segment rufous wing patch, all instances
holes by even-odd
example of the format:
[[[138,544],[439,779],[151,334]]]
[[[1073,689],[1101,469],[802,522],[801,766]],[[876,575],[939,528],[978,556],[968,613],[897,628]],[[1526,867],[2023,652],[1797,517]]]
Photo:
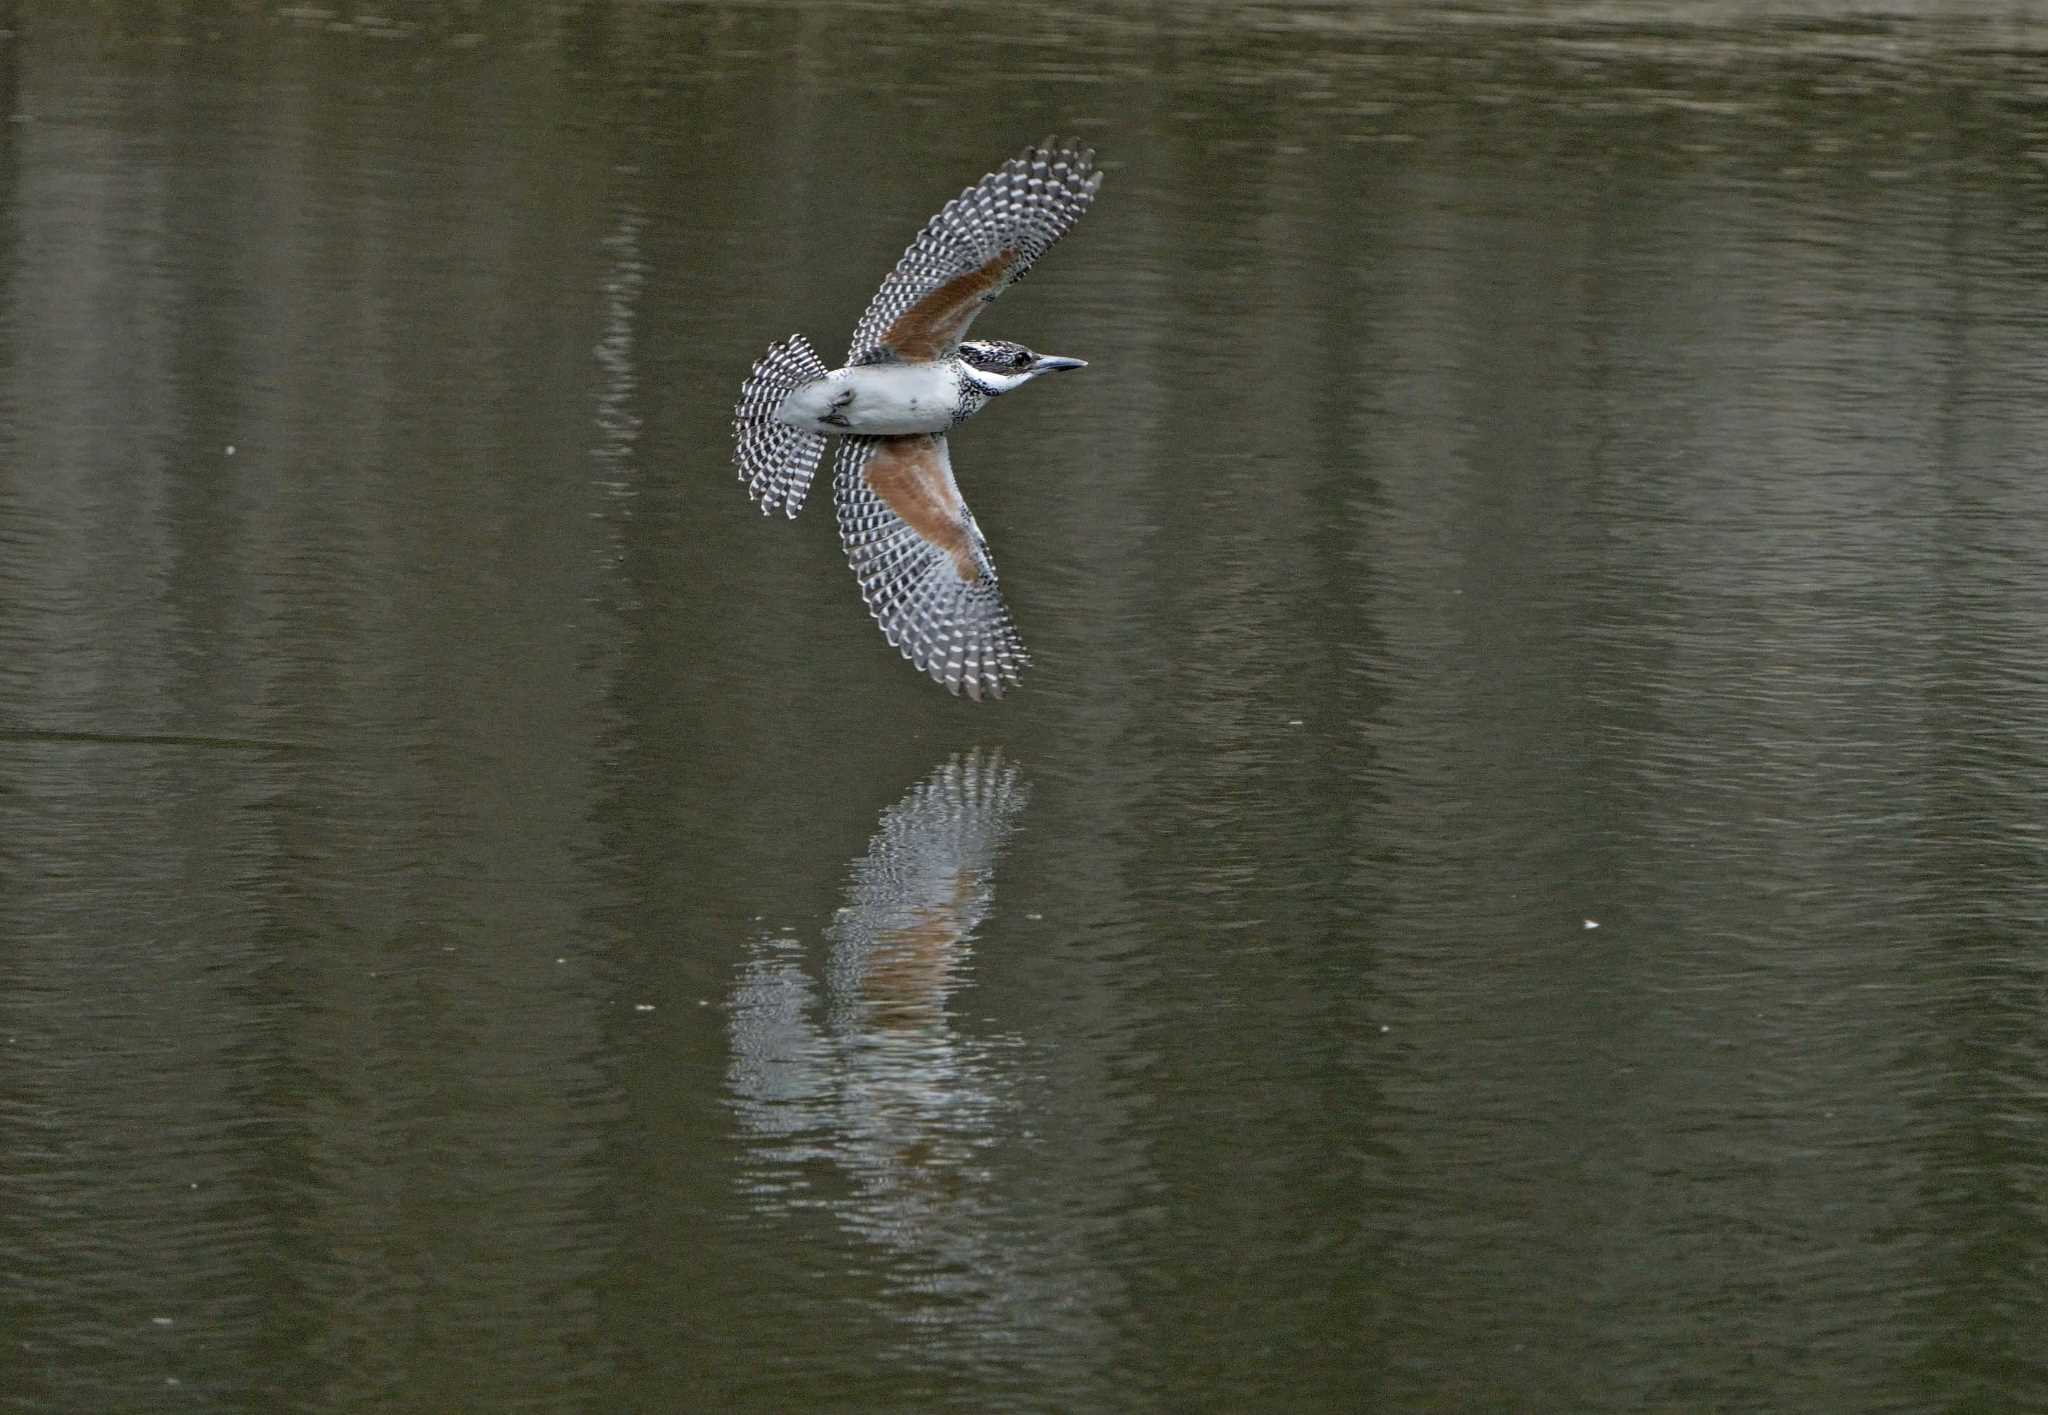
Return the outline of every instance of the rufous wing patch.
[[[860,473],[869,487],[915,534],[949,556],[961,580],[971,582],[979,577],[965,508],[946,473],[938,438],[927,433],[881,439],[870,454]]]
[[[1020,255],[1016,248],[1006,248],[982,265],[953,277],[913,304],[887,327],[880,342],[906,361],[925,361],[939,358],[957,346],[981,306],[1001,290]]]

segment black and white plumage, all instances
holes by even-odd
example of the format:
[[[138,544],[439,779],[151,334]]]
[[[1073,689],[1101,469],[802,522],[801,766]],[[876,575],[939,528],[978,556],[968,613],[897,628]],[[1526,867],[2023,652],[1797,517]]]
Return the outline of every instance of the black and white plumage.
[[[748,493],[766,512],[780,507],[792,518],[800,511],[826,440],[824,433],[796,428],[773,417],[791,387],[824,376],[828,370],[800,334],[772,346],[745,381],[736,413],[737,462],[748,481]]]
[[[867,605],[888,640],[916,666],[956,693],[999,695],[1029,661],[998,590],[996,574],[985,539],[954,483],[945,436],[915,434],[891,438],[844,438],[835,462],[834,493],[841,539]]]
[[[857,324],[847,366],[828,372],[799,335],[772,345],[747,378],[735,414],[736,466],[757,504],[794,516],[801,507],[828,435],[845,438],[835,464],[834,488],[843,543],[871,611],[889,641],[935,680],[976,700],[1000,695],[1028,661],[999,593],[987,546],[954,481],[945,433],[997,397],[1047,373],[1085,366],[1082,360],[1039,354],[1011,341],[964,341],[980,309],[1023,275],[1089,206],[1101,180],[1089,149],[1050,139],[1012,159],[946,204],[912,242]]]
[[[1012,159],[946,204],[919,233],[875,295],[854,332],[848,362],[863,363],[882,350],[906,360],[942,357],[956,347],[978,311],[1018,279],[1086,212],[1102,179],[1093,169],[1093,151],[1051,140]]]

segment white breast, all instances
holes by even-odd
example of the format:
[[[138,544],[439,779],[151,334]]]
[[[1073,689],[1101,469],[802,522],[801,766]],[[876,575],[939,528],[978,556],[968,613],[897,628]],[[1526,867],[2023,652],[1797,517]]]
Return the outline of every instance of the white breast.
[[[836,370],[793,391],[777,412],[778,420],[796,427],[831,434],[854,433],[888,435],[942,431],[950,426],[961,395],[954,367],[947,363],[881,363]]]

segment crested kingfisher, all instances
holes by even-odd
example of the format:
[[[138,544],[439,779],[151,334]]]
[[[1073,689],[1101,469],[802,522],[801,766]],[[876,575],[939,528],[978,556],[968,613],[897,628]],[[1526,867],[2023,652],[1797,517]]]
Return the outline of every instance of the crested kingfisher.
[[[1085,366],[1081,359],[1039,354],[1016,342],[964,339],[975,316],[1024,273],[1087,210],[1101,182],[1090,149],[1049,138],[1008,161],[948,202],[921,231],[882,284],[855,329],[846,366],[829,371],[800,334],[772,344],[745,381],[735,412],[736,467],[764,514],[778,508],[793,518],[801,507],[829,436],[841,438],[834,464],[834,494],[841,540],[868,607],[887,639],[912,663],[957,695],[999,697],[1029,660],[999,593],[987,543],[954,482],[946,434],[988,403],[1046,373]]]

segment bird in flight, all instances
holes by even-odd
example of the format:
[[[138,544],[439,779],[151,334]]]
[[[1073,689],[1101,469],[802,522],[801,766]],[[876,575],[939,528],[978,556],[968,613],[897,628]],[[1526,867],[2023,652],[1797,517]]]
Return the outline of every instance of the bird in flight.
[[[1023,274],[1087,210],[1101,182],[1089,148],[1051,138],[1009,160],[946,204],[921,231],[882,284],[855,329],[846,366],[829,371],[800,334],[772,344],[745,381],[735,412],[736,467],[761,510],[798,514],[829,437],[840,437],[832,478],[841,540],[870,610],[885,636],[916,666],[957,695],[999,697],[1029,660],[1000,595],[988,546],[954,480],[946,433],[994,399],[1046,373],[1082,367],[1084,360],[1040,354],[1011,341],[964,339],[976,314]]]

